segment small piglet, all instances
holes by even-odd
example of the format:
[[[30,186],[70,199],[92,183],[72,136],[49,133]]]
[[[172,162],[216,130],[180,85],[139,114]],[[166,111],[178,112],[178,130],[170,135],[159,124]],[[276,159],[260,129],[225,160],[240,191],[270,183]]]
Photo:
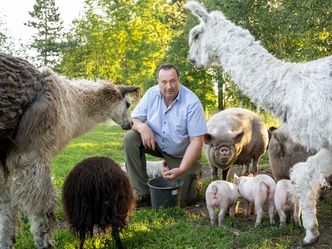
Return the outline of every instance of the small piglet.
[[[276,184],[273,178],[267,175],[263,174],[259,174],[255,176],[252,175],[248,176],[243,176],[239,177],[234,173],[234,182],[237,186],[240,194],[244,199],[245,206],[244,215],[245,217],[250,214],[250,208],[251,204],[254,204],[256,212],[256,218],[255,227],[261,224],[261,220],[263,215],[263,206],[267,201],[269,206],[269,210],[270,224],[274,224],[274,217],[273,219],[275,207],[274,202],[274,193],[276,188]]]
[[[293,216],[294,222],[296,225],[300,225],[300,209],[299,205],[298,200],[295,195],[295,191],[293,185],[291,184],[291,180],[284,179],[278,181],[277,184],[274,196],[274,200],[277,212],[278,212],[280,219],[280,226],[281,226],[285,225],[286,221],[286,216],[285,212],[289,210],[293,210]]]
[[[219,208],[218,221],[218,225],[221,225],[226,212],[228,210],[231,217],[235,216],[234,215],[238,197],[238,193],[236,185],[232,183],[222,180],[217,180],[210,183],[206,191],[205,198],[206,196],[206,203],[210,218],[211,224],[214,224],[216,219],[215,208]]]

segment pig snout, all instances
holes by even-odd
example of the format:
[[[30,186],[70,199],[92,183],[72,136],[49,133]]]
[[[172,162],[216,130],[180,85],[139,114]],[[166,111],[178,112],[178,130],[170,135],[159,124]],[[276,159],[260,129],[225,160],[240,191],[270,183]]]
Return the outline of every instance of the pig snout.
[[[228,148],[224,146],[220,148],[219,147],[218,154],[223,157],[228,157],[230,155],[230,151],[229,148]]]

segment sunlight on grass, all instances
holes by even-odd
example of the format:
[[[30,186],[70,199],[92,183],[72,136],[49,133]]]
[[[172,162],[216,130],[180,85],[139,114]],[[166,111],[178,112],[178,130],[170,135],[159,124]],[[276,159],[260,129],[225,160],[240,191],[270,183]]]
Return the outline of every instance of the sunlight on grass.
[[[79,148],[90,149],[95,148],[100,145],[96,143],[85,143],[81,142],[81,143],[72,144],[67,147],[70,148],[74,148],[72,149]]]

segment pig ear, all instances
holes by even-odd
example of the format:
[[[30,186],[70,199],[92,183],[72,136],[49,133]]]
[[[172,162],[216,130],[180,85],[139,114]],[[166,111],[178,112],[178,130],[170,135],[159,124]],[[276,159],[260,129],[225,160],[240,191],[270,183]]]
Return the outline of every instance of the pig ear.
[[[235,144],[239,143],[241,141],[244,134],[244,130],[243,129],[237,132],[234,132],[233,139]]]
[[[206,144],[210,144],[212,139],[213,139],[213,136],[211,134],[207,133],[205,134],[204,135],[204,143]]]
[[[237,185],[240,183],[240,180],[236,173],[234,173],[234,176],[233,183]]]

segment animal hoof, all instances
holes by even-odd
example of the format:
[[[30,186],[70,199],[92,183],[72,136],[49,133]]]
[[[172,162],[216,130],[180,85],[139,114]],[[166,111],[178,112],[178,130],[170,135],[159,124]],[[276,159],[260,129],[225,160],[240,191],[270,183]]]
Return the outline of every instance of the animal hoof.
[[[309,246],[314,244],[319,240],[319,236],[318,236],[314,238],[313,238],[308,241],[305,240],[305,238],[302,242],[302,246]]]
[[[312,227],[314,228],[308,229],[306,231],[306,235],[302,242],[302,246],[307,246],[315,244],[318,240],[319,238],[319,234],[320,236],[318,229],[318,227],[316,226]]]

